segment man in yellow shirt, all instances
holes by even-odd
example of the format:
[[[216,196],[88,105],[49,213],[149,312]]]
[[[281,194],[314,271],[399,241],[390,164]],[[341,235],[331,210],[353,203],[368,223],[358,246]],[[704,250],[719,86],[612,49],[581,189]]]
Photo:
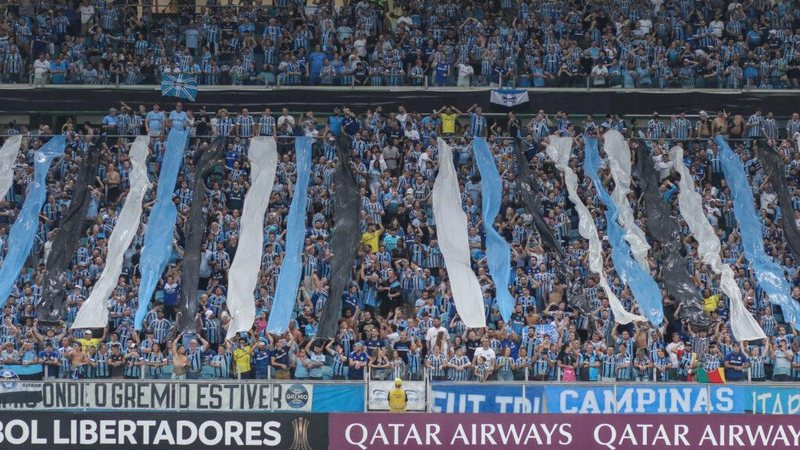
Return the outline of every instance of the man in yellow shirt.
[[[233,355],[236,371],[243,379],[247,378],[251,378],[251,348],[248,344],[245,338],[240,339],[238,348],[234,351]]]
[[[91,347],[99,348],[100,343],[103,342],[107,334],[108,328],[106,327],[103,334],[101,338],[93,338],[92,331],[88,329],[84,331],[84,337],[74,339],[79,343],[80,343],[83,349],[85,350]]]
[[[456,122],[458,117],[463,113],[452,105],[448,106],[445,106],[437,111],[434,111],[434,114],[439,114],[441,118],[441,131],[442,135],[453,135],[456,131]]]
[[[395,378],[395,388],[390,391],[388,397],[389,407],[391,412],[406,412],[408,398],[406,392],[402,388],[402,380],[399,378]]]
[[[369,245],[373,252],[377,252],[379,248],[379,240],[381,235],[384,230],[383,226],[381,225],[376,226],[373,222],[368,225],[368,230],[362,234],[361,241],[361,245]]]

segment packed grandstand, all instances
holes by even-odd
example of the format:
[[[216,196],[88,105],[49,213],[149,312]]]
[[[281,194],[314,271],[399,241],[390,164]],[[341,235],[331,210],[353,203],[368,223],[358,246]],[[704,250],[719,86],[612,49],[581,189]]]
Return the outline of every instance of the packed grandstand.
[[[484,4],[460,1],[299,2],[286,0],[234,2],[147,2],[54,0],[40,2],[10,1],[0,6],[5,20],[0,26],[0,64],[3,83],[34,82],[38,84],[157,84],[162,73],[194,74],[205,85],[261,85],[478,86],[561,87],[580,86],[607,87],[758,88],[775,89],[800,87],[800,11],[795,2],[735,1],[529,1],[499,0]]]
[[[118,112],[112,108],[98,129],[68,123],[55,132],[66,137],[66,152],[51,167],[32,252],[4,304],[2,361],[6,365],[43,363],[45,377],[76,378],[225,378],[364,379],[366,373],[377,379],[494,380],[561,380],[564,376],[587,380],[687,380],[701,367],[709,371],[725,366],[730,380],[800,379],[800,345],[791,322],[775,311],[745,256],[730,189],[720,163],[720,151],[709,132],[719,123],[746,167],[764,228],[762,237],[768,254],[782,263],[794,303],[800,300],[796,269],[784,237],[776,195],[757,154],[777,150],[784,157],[788,187],[795,189],[800,155],[794,136],[800,129],[798,116],[779,124],[767,114],[756,112],[738,124],[722,110],[713,121],[703,111],[695,122],[681,116],[662,121],[657,114],[639,131],[614,116],[596,120],[542,112],[523,124],[510,115],[489,125],[478,107],[463,115],[453,106],[428,114],[378,110],[358,113],[343,107],[321,122],[311,114],[228,112],[186,114],[180,104],[163,113],[156,105]],[[609,298],[589,264],[589,243],[578,234],[577,213],[547,149],[551,140],[570,137],[571,166],[580,174],[585,141],[614,132],[634,137],[630,145],[651,145],[651,161],[659,176],[658,188],[685,230],[682,244],[693,286],[702,296],[706,322],[701,330],[679,308],[683,301],[663,292],[663,322],[654,326],[642,317],[617,327]],[[168,193],[179,210],[171,257],[152,298],[139,299],[140,267],[147,217],[156,200],[156,182],[144,196],[141,224],[122,261],[120,275],[107,302],[108,324],[103,331],[70,328],[105,267],[109,239],[131,186],[133,136],[145,134],[149,152],[146,165],[151,182],[156,180],[167,151],[167,135],[177,129],[191,133],[174,192]],[[248,147],[256,136],[276,136],[280,155],[263,228],[263,256],[255,294],[256,318],[250,330],[226,339],[229,267],[236,254],[244,199],[250,185]],[[439,163],[436,137],[445,137],[453,153],[469,230],[469,257],[479,279],[487,328],[467,328],[457,312],[437,236],[431,196]],[[333,196],[337,158],[335,135],[350,134],[353,140],[347,152],[359,191],[359,247],[334,340],[316,339],[318,323],[331,283]],[[703,197],[704,216],[722,239],[721,259],[732,267],[748,314],[754,317],[768,339],[753,341],[737,340],[732,331],[731,305],[720,289],[720,280],[702,260],[677,207],[678,176],[667,151],[677,145],[685,148],[684,164]],[[79,247],[69,263],[62,324],[41,324],[35,308],[42,298],[46,262],[78,177],[78,167],[91,146],[100,150],[100,163],[89,187],[90,201]],[[302,278],[287,332],[271,336],[267,327],[286,246],[287,219],[298,174],[293,153],[294,129],[314,139],[307,209],[303,219]],[[502,176],[503,198],[495,229],[510,243],[513,313],[504,321],[497,300],[497,287],[488,271],[481,208],[481,178],[472,159],[474,138],[485,134]],[[218,137],[228,137],[223,159],[205,179],[207,212],[197,288],[182,286],[182,266],[197,158]],[[519,163],[529,164],[541,194],[541,215],[564,250],[573,278],[582,284],[591,309],[589,318],[567,301],[571,291],[558,270],[559,255],[543,247],[542,239],[520,199],[515,179]],[[54,133],[44,125],[38,129],[9,127],[6,136],[22,135],[13,181],[2,214],[3,255],[9,254],[9,229],[20,212],[34,173],[33,155]],[[203,326],[184,346],[176,315],[181,291],[199,289],[196,318]],[[642,310],[609,257],[602,265],[611,290],[628,313]],[[597,230],[608,229],[596,189],[588,175],[579,184],[580,199],[590,207]],[[663,288],[663,250],[655,244],[647,260],[648,271]],[[639,228],[649,227],[637,193],[629,197]],[[729,366],[731,356],[750,363],[747,376]],[[146,312],[139,332],[134,329],[134,316],[143,304]],[[524,148],[525,161],[515,160],[515,142]],[[608,166],[599,174],[612,186]]]
[[[0,288],[2,311],[0,364],[8,367],[43,366],[33,377],[72,379],[217,379],[529,381],[691,381],[722,368],[728,381],[800,381],[800,280],[794,250],[800,218],[800,114],[777,118],[769,111],[699,110],[635,120],[616,115],[588,116],[572,111],[539,111],[526,118],[483,114],[482,105],[447,104],[436,110],[334,107],[301,113],[267,102],[256,112],[235,106],[206,111],[201,94],[197,103],[113,104],[99,123],[10,124],[3,131],[4,147],[14,152],[2,165],[10,177],[0,213]],[[800,77],[800,8],[796,3],[659,1],[557,2],[393,2],[306,5],[278,0],[273,4],[140,7],[85,1],[76,6],[62,2],[10,2],[0,7],[0,61],[3,83],[62,84],[156,84],[163,74],[194,74],[201,85],[276,85],[655,88],[797,88]],[[275,155],[267,188],[257,243],[245,232],[248,192],[254,191],[265,155]],[[347,200],[336,196],[352,176],[358,215],[350,228],[336,227]],[[253,294],[241,295],[236,254],[254,255],[258,258],[242,262],[256,268]],[[160,233],[169,257],[155,274],[147,245]],[[335,239],[354,238],[353,259],[336,266]],[[73,250],[60,238],[67,223],[80,229]],[[463,255],[451,251],[460,219],[465,227]],[[507,245],[505,269],[496,267],[498,241]],[[240,324],[247,297],[253,297],[252,322]],[[176,211],[169,229],[155,228],[172,205]],[[332,337],[319,335],[321,320],[334,318]],[[31,235],[27,253],[11,231]],[[115,249],[115,235],[130,235],[129,245]],[[30,211],[31,192],[43,195],[38,209]],[[65,262],[62,277],[54,277],[54,259]],[[340,300],[328,298],[336,283],[344,287]],[[288,322],[272,326],[279,309]],[[90,301],[93,292],[107,292],[99,303]],[[140,211],[126,211],[138,199]]]

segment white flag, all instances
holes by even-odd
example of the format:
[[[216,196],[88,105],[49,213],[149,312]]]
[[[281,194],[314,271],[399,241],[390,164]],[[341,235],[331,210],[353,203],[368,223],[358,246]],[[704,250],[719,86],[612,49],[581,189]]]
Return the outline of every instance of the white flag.
[[[498,89],[493,91],[492,89],[490,99],[491,103],[499,104],[508,107],[514,107],[529,101],[528,90],[506,89]]]

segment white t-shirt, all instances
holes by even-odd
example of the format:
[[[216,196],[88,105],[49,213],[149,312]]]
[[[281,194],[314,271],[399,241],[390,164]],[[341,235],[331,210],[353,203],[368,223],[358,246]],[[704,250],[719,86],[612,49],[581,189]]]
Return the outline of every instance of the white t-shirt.
[[[50,61],[46,60],[43,61],[39,59],[36,59],[33,64],[34,72],[37,76],[41,75],[45,73],[49,70],[50,65]]]
[[[366,57],[367,56],[367,52],[366,47],[367,43],[366,39],[362,38],[358,38],[360,39],[356,39],[353,43],[353,46],[356,50],[357,55],[362,58]]]
[[[483,357],[488,365],[493,366],[496,358],[496,354],[492,348],[485,349],[482,347],[478,347],[480,348],[476,349],[474,354],[477,361],[477,357]]]
[[[289,123],[291,127],[295,127],[295,122],[294,118],[290,115],[285,115],[287,116],[280,116],[277,121],[277,126],[278,128],[282,127],[285,122]]]
[[[82,24],[85,24],[91,21],[94,15],[95,11],[92,5],[81,5],[79,8],[80,15]]]
[[[640,19],[638,22],[639,27],[641,31],[645,34],[649,34],[650,30],[652,27],[652,21],[648,19]]]
[[[434,345],[438,336],[439,332],[444,332],[447,339],[448,333],[446,328],[440,325],[438,328],[434,327],[430,327],[427,331],[425,339],[429,347],[429,351],[432,351]],[[443,351],[444,354],[444,348]]]
[[[723,36],[724,24],[721,20],[714,20],[709,23],[710,28],[713,30],[713,34],[718,37],[722,37]]]
[[[458,75],[459,79],[466,79],[474,74],[474,69],[471,65],[465,64],[459,64],[458,67]]]
[[[605,84],[605,78],[608,74],[608,69],[604,66],[597,65],[592,68],[591,73],[592,78],[593,76],[593,84],[598,85]]]

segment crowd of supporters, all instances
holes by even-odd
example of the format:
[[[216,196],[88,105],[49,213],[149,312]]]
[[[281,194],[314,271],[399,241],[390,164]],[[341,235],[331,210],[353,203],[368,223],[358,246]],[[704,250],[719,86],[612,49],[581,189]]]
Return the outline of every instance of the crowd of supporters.
[[[157,84],[162,73],[195,74],[203,85],[277,84],[288,85],[348,85],[395,86],[404,85],[469,86],[511,85],[524,87],[569,86],[615,87],[780,88],[800,87],[800,7],[797,2],[696,0],[494,0],[489,2],[404,0],[318,1],[275,0],[207,1],[207,6],[195,6],[195,2],[141,4],[119,0],[48,0],[37,2],[10,0],[0,6],[0,65],[3,83],[28,82],[62,84]]]
[[[712,134],[724,134],[745,163],[764,229],[765,248],[785,269],[793,301],[800,301],[800,274],[782,236],[779,220],[800,220],[800,149],[797,144],[800,115],[778,123],[769,112],[740,115],[725,111],[662,118],[656,113],[645,123],[616,117],[576,117],[560,111],[553,116],[541,111],[523,122],[513,114],[489,119],[477,105],[464,112],[449,105],[431,113],[338,108],[322,121],[310,112],[294,117],[285,108],[281,113],[195,109],[123,106],[111,109],[100,125],[66,123],[59,129],[10,125],[6,133],[25,136],[14,170],[14,185],[0,207],[0,257],[8,253],[8,234],[33,179],[33,153],[53,134],[64,133],[68,143],[65,155],[53,164],[32,254],[2,310],[0,364],[10,366],[43,364],[45,378],[217,378],[340,379],[389,378],[449,380],[686,380],[694,377],[699,366],[709,371],[724,366],[730,380],[800,380],[800,336],[767,301],[743,252],[731,199]],[[737,342],[730,332],[728,299],[719,291],[719,279],[697,257],[697,243],[683,230],[689,272],[707,304],[710,329],[694,329],[679,318],[680,300],[664,295],[665,322],[657,327],[643,322],[618,327],[597,278],[588,272],[587,242],[577,234],[577,217],[559,173],[544,152],[550,134],[575,137],[571,165],[579,176],[579,193],[592,212],[599,230],[607,229],[591,180],[582,176],[582,135],[612,129],[636,138],[641,130],[652,145],[652,160],[661,178],[661,188],[679,220],[669,147],[683,145],[685,161],[701,193],[706,216],[718,230],[723,243],[722,260],[733,267],[748,309],[767,333],[766,341]],[[228,269],[237,249],[243,199],[249,187],[248,143],[256,135],[276,136],[280,154],[274,186],[264,224],[263,261],[255,295],[257,318],[250,332],[224,340],[229,319],[226,303]],[[452,147],[461,185],[463,208],[468,217],[470,252],[485,300],[488,328],[468,329],[457,315],[437,239],[431,195],[438,164],[437,137],[445,137]],[[335,340],[316,339],[319,315],[327,299],[330,281],[333,176],[336,164],[336,136],[342,132],[352,136],[351,162],[361,194],[360,244]],[[122,275],[108,303],[109,321],[104,331],[69,328],[104,267],[108,240],[128,191],[131,166],[128,154],[134,135],[151,135],[148,169],[153,185],[144,200],[142,223],[124,259]],[[77,177],[79,160],[95,144],[102,153],[81,244],[68,271],[69,287],[62,324],[39,323],[33,306],[42,296],[44,266]],[[172,257],[153,298],[138,299],[140,252],[168,132],[171,128],[190,130],[191,136],[173,195],[179,212]],[[283,336],[270,335],[266,329],[285,246],[286,220],[296,175],[293,135],[315,136],[301,283],[290,328]],[[487,135],[504,183],[503,204],[495,226],[512,247],[512,292],[517,303],[508,323],[501,319],[495,300],[496,288],[488,274],[480,209],[481,190],[470,144],[472,137]],[[207,227],[203,245],[199,287],[181,285],[186,219],[191,205],[195,161],[216,135],[229,137],[224,160],[207,179]],[[591,321],[568,305],[566,281],[557,276],[555,255],[547,251],[520,202],[515,181],[519,163],[529,164],[543,196],[541,213],[567,251],[569,263],[595,310]],[[768,146],[783,154],[795,213],[782,213],[757,156]],[[181,289],[197,289],[200,299],[195,319],[203,325],[199,335],[184,336],[175,319]],[[612,288],[629,312],[639,308],[607,258],[604,265]],[[140,302],[149,303],[143,331],[135,332],[132,318]],[[661,283],[661,252],[657,245],[650,251],[650,272]],[[643,210],[634,196],[632,203],[639,226],[646,229]],[[512,148],[519,138],[528,161],[517,161]],[[605,161],[602,178],[609,180]]]

